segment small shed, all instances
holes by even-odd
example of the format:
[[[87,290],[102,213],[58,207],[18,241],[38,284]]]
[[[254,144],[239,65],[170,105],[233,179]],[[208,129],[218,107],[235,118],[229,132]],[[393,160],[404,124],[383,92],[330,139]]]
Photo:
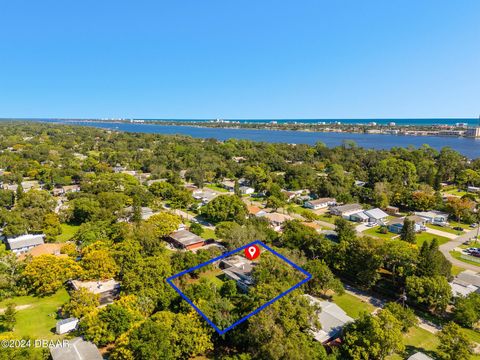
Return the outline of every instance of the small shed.
[[[60,335],[60,334],[64,334],[71,331],[76,329],[77,326],[80,319],[73,317],[69,318],[60,320],[56,323],[56,333]]]

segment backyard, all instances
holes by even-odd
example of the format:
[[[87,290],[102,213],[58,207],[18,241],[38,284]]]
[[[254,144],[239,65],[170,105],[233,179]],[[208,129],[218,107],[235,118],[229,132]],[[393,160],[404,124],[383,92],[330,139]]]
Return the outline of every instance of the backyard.
[[[61,225],[62,233],[56,237],[56,241],[59,242],[65,242],[73,238],[79,227],[78,225],[71,225],[64,223],[62,224]]]
[[[70,299],[67,291],[63,288],[53,295],[45,297],[22,296],[0,302],[0,308],[5,308],[9,302],[13,302],[17,306],[23,306],[23,309],[17,310],[16,317],[16,323],[13,332],[18,338],[27,337],[35,339],[46,339],[59,337],[53,333],[57,320],[57,310]]]

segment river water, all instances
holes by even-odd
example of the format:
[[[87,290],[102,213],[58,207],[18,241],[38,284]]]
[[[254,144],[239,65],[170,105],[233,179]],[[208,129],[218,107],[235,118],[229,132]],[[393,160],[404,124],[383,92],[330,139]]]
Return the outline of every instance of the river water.
[[[412,136],[381,134],[337,133],[313,132],[281,130],[255,129],[213,128],[176,125],[163,125],[139,123],[84,122],[80,122],[56,120],[51,122],[80,125],[131,132],[136,132],[166,134],[178,134],[191,136],[197,138],[214,138],[220,140],[226,140],[232,138],[266,142],[304,144],[313,145],[319,141],[330,147],[341,145],[345,141],[354,141],[359,147],[378,149],[389,149],[393,147],[406,147],[410,146],[417,147],[427,144],[438,150],[447,146],[452,148],[472,159],[480,157],[480,139],[453,137],[419,136]]]

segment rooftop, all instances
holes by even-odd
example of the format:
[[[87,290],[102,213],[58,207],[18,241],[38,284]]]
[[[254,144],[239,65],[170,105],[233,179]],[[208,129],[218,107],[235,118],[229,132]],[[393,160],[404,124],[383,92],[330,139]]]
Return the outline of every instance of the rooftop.
[[[340,307],[333,302],[323,301],[309,295],[304,295],[309,301],[311,305],[319,305],[322,311],[318,313],[318,319],[322,327],[321,329],[312,330],[312,333],[315,339],[320,342],[325,342],[339,334],[343,326],[347,323],[354,320],[346,314]]]
[[[382,210],[378,208],[373,208],[375,209],[372,209],[365,211],[365,213],[368,217],[373,218],[377,220],[382,219],[388,217],[388,214],[386,213]]]
[[[51,347],[50,352],[53,360],[101,360],[103,359],[97,347],[93,343],[85,341],[82,338],[78,337],[69,341],[69,346],[59,347]]]
[[[363,209],[361,205],[356,203],[354,204],[347,204],[339,206],[334,207],[335,210],[338,211],[342,212],[349,211],[361,210]]]
[[[178,230],[170,235],[170,239],[171,238],[177,242],[182,244],[183,246],[187,246],[198,243],[204,241],[204,239],[197,235],[187,230]]]
[[[10,249],[13,250],[19,249],[25,247],[39,245],[43,244],[45,235],[43,234],[25,234],[27,235],[23,235],[16,237],[7,238],[6,240],[8,244]]]
[[[74,280],[71,282],[75,290],[82,288],[84,288],[95,294],[100,294],[105,292],[117,290],[120,286],[120,283],[113,279],[102,281],[84,281]]]

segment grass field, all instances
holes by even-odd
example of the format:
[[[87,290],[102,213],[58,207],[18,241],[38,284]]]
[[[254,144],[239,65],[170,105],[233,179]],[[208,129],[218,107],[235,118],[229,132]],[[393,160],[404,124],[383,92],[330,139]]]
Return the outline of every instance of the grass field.
[[[374,309],[374,306],[350,294],[346,293],[340,296],[336,295],[333,297],[333,301],[341,308],[351,317],[355,319],[359,317],[362,312],[372,313]]]
[[[377,226],[377,227],[370,228],[362,232],[363,234],[372,236],[383,239],[388,240],[386,239],[391,239],[398,236],[399,235],[391,232],[388,232],[385,234],[379,232],[380,228],[380,227]]]
[[[62,224],[61,223],[62,233],[56,237],[56,241],[59,242],[65,242],[69,240],[74,236],[77,231],[79,227],[78,225],[73,225],[65,224],[66,223]]]
[[[433,334],[419,327],[415,327],[410,329],[408,333],[404,335],[403,341],[405,345],[405,354],[401,355],[395,354],[386,358],[390,360],[405,359],[417,352],[422,352],[431,357],[436,359],[435,352],[436,349],[439,344],[438,338]]]
[[[44,298],[29,296],[16,297],[9,300],[5,300],[0,303],[0,308],[4,308],[8,302],[12,302],[17,305],[31,305],[23,310],[18,310],[16,314],[16,322],[13,333],[19,338],[24,337],[29,337],[35,339],[46,339],[58,337],[52,331],[57,321],[56,314],[59,307],[66,303],[69,299],[69,295],[66,290],[62,288],[55,294]]]
[[[450,251],[450,255],[456,259],[469,264],[474,265],[479,267],[479,271],[480,269],[480,263],[479,263],[472,261],[461,258],[462,253],[455,251]]]
[[[438,241],[439,245],[441,245],[451,240],[448,238],[425,232],[423,232],[421,233],[416,235],[417,245],[419,247],[421,247],[424,242],[433,240],[433,238],[436,238]]]

